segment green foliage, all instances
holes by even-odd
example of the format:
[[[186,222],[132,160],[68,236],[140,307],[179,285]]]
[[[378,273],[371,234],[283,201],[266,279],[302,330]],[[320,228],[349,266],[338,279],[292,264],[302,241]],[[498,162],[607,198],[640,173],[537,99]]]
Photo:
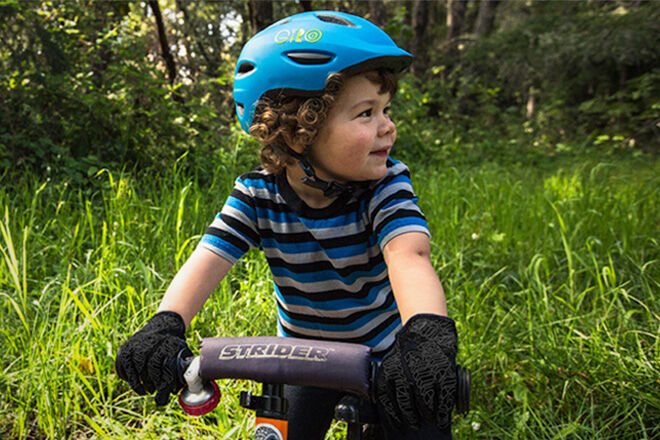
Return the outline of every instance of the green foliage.
[[[422,160],[410,164],[414,184],[432,233],[432,261],[444,284],[451,315],[456,319],[460,338],[459,360],[473,370],[472,411],[466,418],[455,417],[455,438],[521,438],[656,439],[660,418],[658,411],[658,305],[660,248],[657,235],[659,171],[657,161],[626,160],[619,162],[582,162],[552,169],[486,164],[474,167],[436,167]],[[237,158],[223,157],[206,185],[185,174],[189,155],[180,159],[176,167],[140,176],[103,171],[93,176],[96,192],[84,193],[71,185],[28,174],[16,185],[0,184],[0,339],[4,352],[1,363],[0,438],[247,438],[253,420],[238,405],[239,390],[256,386],[236,380],[220,381],[223,398],[220,407],[204,418],[188,418],[175,403],[159,410],[150,399],[137,396],[114,374],[113,359],[119,345],[155,311],[166,286],[185,260],[226,197],[235,176],[248,168]],[[194,348],[202,337],[275,334],[275,303],[268,266],[258,252],[248,254],[229,274],[191,325],[187,337]],[[340,438],[340,427],[329,438]]]
[[[496,30],[488,39],[473,41],[463,34],[461,51],[456,57],[435,51],[427,77],[405,76],[392,107],[399,134],[393,155],[408,162],[432,232],[433,262],[443,282],[461,337],[460,360],[474,371],[473,411],[455,422],[456,438],[658,438],[658,307],[660,249],[657,236],[659,169],[654,154],[658,152],[660,12],[653,2],[502,2]],[[180,75],[173,87],[168,84],[149,7],[135,2],[52,1],[27,2],[0,0],[0,342],[5,349],[1,367],[0,438],[246,438],[252,422],[239,407],[237,388],[254,386],[233,380],[221,383],[224,399],[221,408],[205,419],[189,419],[174,404],[159,412],[150,400],[135,396],[113,373],[113,356],[122,341],[154,312],[163,292],[230,191],[235,176],[256,166],[256,143],[243,134],[232,117],[231,84],[233,61],[250,31],[248,2],[161,2]],[[250,253],[235,267],[191,325],[189,337],[192,343],[205,336],[274,334],[275,306],[267,265],[258,253]],[[407,5],[387,2],[389,33],[404,43],[413,37]],[[314,4],[365,14],[369,5],[338,1]],[[297,3],[275,3],[274,20],[297,11]],[[524,112],[530,93],[537,98],[535,115],[529,120]],[[329,437],[340,438],[342,429],[336,427]]]
[[[190,170],[209,179],[213,172],[207,158],[230,154],[237,136],[230,89],[233,62],[246,38],[252,34],[248,2],[163,3],[166,28],[179,74],[173,87],[169,85],[152,16],[148,5],[131,2],[54,1],[37,3],[2,0],[0,8],[0,98],[0,170],[29,171],[87,186],[98,169],[129,170],[170,168],[180,155],[188,153]],[[424,158],[439,164],[462,162],[475,164],[485,160],[528,162],[589,150],[619,153],[658,151],[658,58],[660,13],[653,3],[517,2],[501,4],[499,23],[491,37],[474,41],[463,35],[458,56],[438,50],[429,55],[432,68],[420,78],[405,77],[394,113],[399,123],[399,151],[407,158]],[[387,3],[387,31],[404,46],[412,39],[410,4]],[[368,15],[368,5],[339,1],[317,5]],[[273,20],[298,11],[295,3],[275,3]],[[536,100],[534,117],[527,121],[525,109],[531,94]],[[441,49],[441,26],[429,35]],[[441,23],[438,5],[434,10],[435,24]]]
[[[407,158],[443,165],[476,164],[488,161],[503,163],[542,163],[544,158],[586,153],[602,154],[657,153],[660,148],[657,123],[660,116],[658,76],[660,34],[658,10],[650,5],[635,6],[626,11],[602,5],[595,7],[580,3],[534,2],[524,18],[506,25],[486,39],[466,43],[461,54],[453,58],[443,55],[435,58],[436,65],[422,78],[406,75],[401,82],[401,90],[394,103],[394,117],[399,123],[397,148]],[[534,95],[534,113],[530,119],[526,113],[530,95]]]
[[[456,69],[448,79],[456,90],[455,97],[464,104],[461,111],[472,115],[493,114],[493,109],[482,104],[487,90],[498,90],[496,108],[504,112],[514,108],[521,114],[531,93],[536,99],[535,124],[549,136],[557,138],[559,130],[574,136],[622,135],[624,139],[644,133],[637,140],[637,146],[649,151],[658,149],[658,136],[646,126],[658,118],[657,99],[657,69],[660,64],[660,10],[652,3],[615,8],[615,2],[595,7],[584,4],[553,2],[534,2],[528,18],[520,23],[497,31],[489,38],[473,42],[467,46]]]
[[[649,439],[658,437],[658,304],[660,248],[657,235],[659,172],[656,158],[645,152],[657,152],[660,85],[658,9],[653,2],[502,2],[499,27],[487,40],[465,41],[458,57],[432,53],[433,66],[426,78],[404,77],[393,110],[399,136],[393,155],[408,162],[432,233],[432,256],[461,335],[460,361],[473,369],[473,409],[468,417],[455,419],[456,438],[528,438]],[[181,75],[173,87],[167,81],[149,8],[136,2],[51,1],[38,3],[0,0],[0,343],[5,349],[1,367],[0,438],[246,438],[252,422],[238,406],[238,389],[255,385],[224,380],[222,406],[204,419],[189,419],[173,404],[159,412],[148,399],[135,396],[113,373],[113,356],[122,341],[154,312],[170,279],[185,260],[232,187],[235,176],[256,166],[256,144],[241,133],[232,116],[230,79],[236,54],[250,33],[248,2],[166,2],[166,20]],[[235,267],[190,326],[189,339],[193,344],[205,336],[274,334],[275,308],[268,267],[259,253],[250,253]],[[404,42],[413,36],[406,6],[388,1],[388,31]],[[295,12],[297,4],[276,3],[274,19]],[[527,120],[524,108],[531,93],[537,97],[536,115]],[[351,2],[322,3],[349,11]],[[227,17],[238,20],[234,30],[223,24]],[[329,437],[340,438],[343,429],[336,427]]]
[[[413,36],[413,31],[410,23],[406,20],[406,16],[410,14],[410,5],[406,5],[405,3],[393,3],[393,9],[387,22],[384,29],[399,45],[404,46],[404,42],[409,41]]]
[[[398,137],[395,154],[412,161],[421,161],[439,166],[476,165],[486,162],[510,163],[539,163],[550,157],[561,155],[560,148],[543,132],[537,128],[539,124],[525,119],[514,106],[502,111],[500,106],[501,88],[489,88],[477,83],[465,83],[462,93],[469,93],[457,99],[453,96],[455,88],[451,78],[443,81],[430,82],[407,74],[400,83],[400,91],[393,103],[393,118],[397,124]],[[479,110],[467,110],[467,99],[478,103]],[[563,141],[575,147],[575,138]]]
[[[538,169],[489,165],[467,170],[462,168],[417,170],[416,187],[433,232],[435,262],[449,299],[449,308],[459,315],[459,334],[464,336],[461,356],[468,356],[467,364],[476,367],[478,408],[465,420],[460,420],[460,438],[560,438],[572,431],[570,438],[654,438],[657,421],[660,415],[653,407],[659,396],[652,390],[657,377],[657,316],[658,258],[660,249],[652,231],[656,220],[647,218],[658,207],[656,165],[638,167],[632,164],[585,163],[540,173]],[[638,396],[640,405],[613,396]],[[470,423],[480,423],[481,430],[471,433]],[[642,174],[651,181],[633,183]],[[644,419],[645,428],[636,422]]]
[[[44,175],[67,179],[76,185],[85,184],[100,168],[129,169],[169,166],[183,153],[190,152],[197,158],[198,172],[210,174],[205,158],[219,154],[230,129],[230,115],[214,97],[214,90],[228,83],[224,76],[205,79],[199,84],[200,93],[181,84],[169,89],[163,71],[156,70],[148,57],[145,21],[137,4],[80,2],[45,3],[39,9],[32,3],[5,2],[1,10],[0,31],[6,34],[18,29],[8,44],[13,48],[0,63],[0,100],[5,103],[0,109],[0,167],[34,170]],[[184,103],[177,99],[181,95],[187,96]],[[32,29],[38,29],[36,42]]]
[[[580,112],[599,119],[602,124],[599,128],[601,133],[593,143],[597,145],[608,143],[615,149],[626,149],[635,148],[638,144],[647,151],[657,151],[658,125],[660,121],[660,67],[630,80],[618,91],[610,95],[599,97],[583,102],[578,108]]]

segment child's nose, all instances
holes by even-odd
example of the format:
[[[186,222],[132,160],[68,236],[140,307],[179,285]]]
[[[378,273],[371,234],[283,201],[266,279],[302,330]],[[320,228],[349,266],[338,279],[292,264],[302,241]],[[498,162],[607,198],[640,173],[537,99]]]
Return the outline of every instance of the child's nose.
[[[387,114],[383,114],[381,117],[381,121],[380,123],[378,132],[379,136],[384,136],[389,134],[395,130],[395,125],[394,123]]]

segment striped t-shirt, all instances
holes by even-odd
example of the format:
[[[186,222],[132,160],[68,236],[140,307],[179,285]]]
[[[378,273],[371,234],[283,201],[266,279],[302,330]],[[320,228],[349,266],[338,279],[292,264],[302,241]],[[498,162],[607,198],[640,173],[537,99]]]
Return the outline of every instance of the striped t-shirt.
[[[388,159],[388,172],[383,178],[372,183],[359,195],[343,194],[326,208],[314,209],[305,204],[289,185],[285,175],[274,175],[260,169],[240,176],[220,213],[216,217],[202,238],[200,245],[234,263],[250,248],[261,248],[272,272],[278,308],[278,334],[286,336],[360,343],[372,347],[375,353],[383,352],[391,345],[401,324],[382,251],[389,240],[403,233],[415,231],[429,234],[424,216],[417,204],[408,169],[403,163]]]

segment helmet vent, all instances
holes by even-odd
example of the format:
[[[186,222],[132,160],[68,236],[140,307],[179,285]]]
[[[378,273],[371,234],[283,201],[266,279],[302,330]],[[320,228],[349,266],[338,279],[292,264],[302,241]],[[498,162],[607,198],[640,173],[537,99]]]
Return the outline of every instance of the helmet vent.
[[[239,116],[239,117],[243,117],[244,112],[244,108],[243,104],[237,103],[236,104],[237,112]]]
[[[327,53],[311,52],[290,52],[286,54],[289,59],[299,64],[308,65],[316,65],[327,64],[333,59],[333,55]]]
[[[321,20],[325,22],[346,26],[351,27],[357,27],[352,22],[345,18],[336,15],[326,14],[317,14],[316,17]]]
[[[239,79],[245,77],[255,69],[255,67],[252,63],[246,62],[242,62],[239,66],[236,74],[236,78]]]
[[[248,62],[244,62],[239,65],[238,72],[238,74],[246,74],[253,70],[254,70],[255,66],[252,64]]]

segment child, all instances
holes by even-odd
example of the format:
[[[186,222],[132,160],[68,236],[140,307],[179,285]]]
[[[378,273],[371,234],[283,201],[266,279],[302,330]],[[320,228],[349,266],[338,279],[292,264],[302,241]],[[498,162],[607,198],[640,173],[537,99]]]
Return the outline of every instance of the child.
[[[262,167],[239,177],[221,212],[215,218],[200,243],[169,286],[156,315],[121,347],[116,360],[117,372],[139,394],[156,391],[156,403],[163,406],[182,385],[163,363],[187,347],[184,334],[187,326],[232,266],[250,248],[261,248],[272,271],[278,307],[278,333],[283,336],[342,341],[369,345],[384,360],[376,381],[377,403],[385,431],[380,438],[413,439],[451,438],[450,424],[456,384],[455,363],[457,338],[454,322],[448,317],[443,289],[430,261],[429,231],[414,194],[407,166],[388,157],[396,138],[396,129],[387,112],[396,89],[396,75],[409,66],[412,59],[381,30],[364,19],[339,12],[317,11],[295,15],[271,25],[247,42],[237,62],[234,85],[234,101],[242,128],[262,141]],[[340,393],[309,387],[286,387],[285,397],[289,400],[289,439],[323,439]]]

